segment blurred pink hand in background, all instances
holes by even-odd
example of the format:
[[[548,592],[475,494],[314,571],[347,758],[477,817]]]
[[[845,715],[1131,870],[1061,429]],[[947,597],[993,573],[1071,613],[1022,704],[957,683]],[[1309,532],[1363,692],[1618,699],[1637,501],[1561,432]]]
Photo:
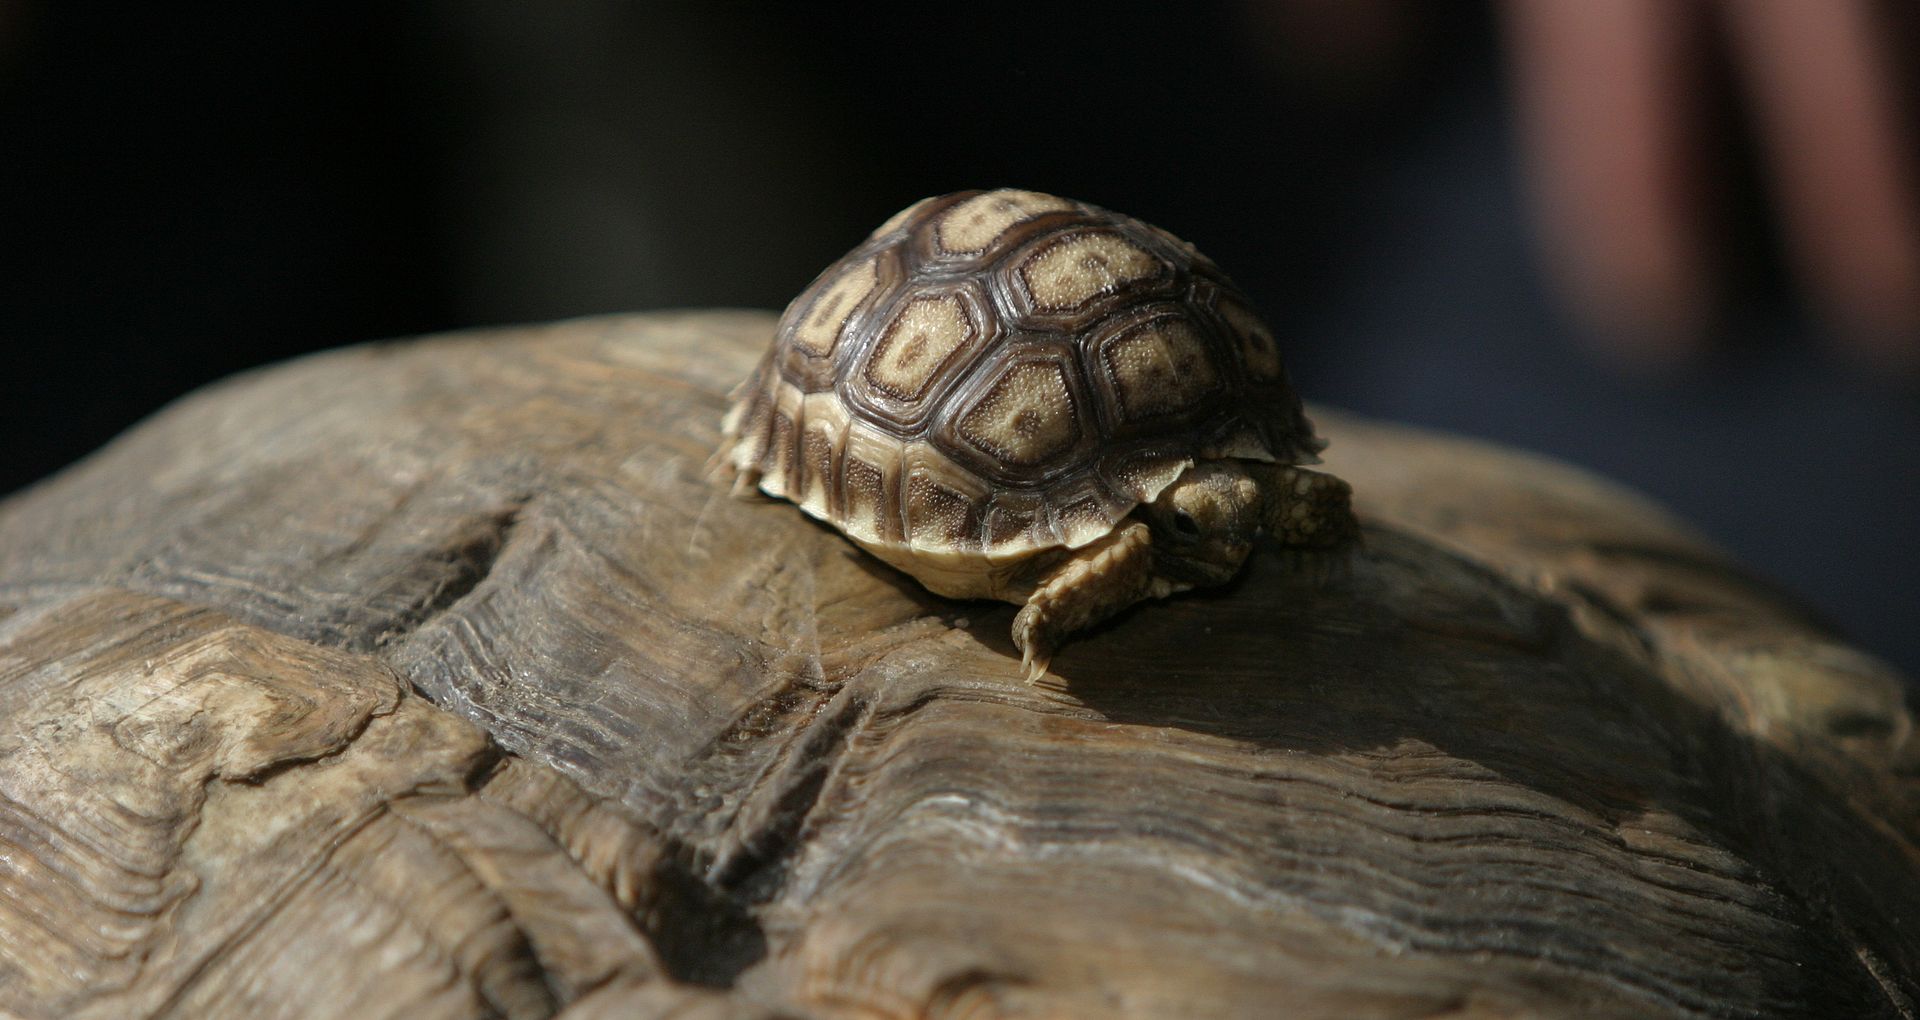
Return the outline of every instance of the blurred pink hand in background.
[[[1715,56],[1724,57],[1755,133],[1765,186],[1800,293],[1827,321],[1835,338],[1868,367],[1913,375],[1920,367],[1920,214],[1916,208],[1913,120],[1897,60],[1913,56],[1897,43],[1913,12],[1856,0],[1505,0],[1504,19],[1522,145],[1550,270],[1602,346],[1634,366],[1657,372],[1683,366],[1703,352],[1716,310],[1726,260],[1721,186],[1730,169],[1717,161],[1724,133],[1707,98]]]

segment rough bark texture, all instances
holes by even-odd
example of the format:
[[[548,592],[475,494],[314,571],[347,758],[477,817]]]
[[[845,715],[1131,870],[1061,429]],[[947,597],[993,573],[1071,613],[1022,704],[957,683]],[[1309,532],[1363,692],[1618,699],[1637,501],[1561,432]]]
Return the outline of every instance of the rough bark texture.
[[[1900,683],[1639,500],[1566,467],[1474,444],[1321,412],[1330,468],[1355,483],[1365,547],[1338,570],[1265,551],[1230,590],[1142,607],[1063,650],[1046,685],[1026,687],[1007,635],[1013,606],[936,600],[784,504],[733,501],[705,479],[725,396],[766,343],[772,317],[746,313],[626,317],[349,349],[224,382],[180,403],[71,470],[0,507],[0,1010],[31,1017],[1236,1016],[1914,1017],[1920,992],[1915,763]]]

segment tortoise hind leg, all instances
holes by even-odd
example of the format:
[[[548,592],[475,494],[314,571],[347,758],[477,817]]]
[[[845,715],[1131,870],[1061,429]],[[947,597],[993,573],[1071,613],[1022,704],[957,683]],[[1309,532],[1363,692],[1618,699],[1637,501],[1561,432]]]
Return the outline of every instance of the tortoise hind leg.
[[[1052,654],[1071,634],[1083,630],[1156,593],[1154,581],[1150,530],[1144,522],[1130,521],[1061,562],[1039,583],[1015,618],[1012,629],[1013,642],[1021,649],[1027,682],[1033,683],[1046,673]]]
[[[1351,486],[1334,476],[1290,465],[1274,464],[1248,464],[1247,469],[1259,482],[1263,495],[1263,528],[1277,541],[1287,547],[1325,549],[1344,545],[1358,535],[1358,524],[1351,509]]]

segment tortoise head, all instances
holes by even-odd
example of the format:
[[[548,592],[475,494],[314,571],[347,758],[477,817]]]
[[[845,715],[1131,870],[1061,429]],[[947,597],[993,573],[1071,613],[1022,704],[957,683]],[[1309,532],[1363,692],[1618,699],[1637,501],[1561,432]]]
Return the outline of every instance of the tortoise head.
[[[1225,460],[1195,463],[1140,511],[1153,533],[1156,573],[1182,586],[1198,587],[1223,583],[1236,575],[1251,549],[1262,520],[1263,501],[1260,486],[1237,461]]]

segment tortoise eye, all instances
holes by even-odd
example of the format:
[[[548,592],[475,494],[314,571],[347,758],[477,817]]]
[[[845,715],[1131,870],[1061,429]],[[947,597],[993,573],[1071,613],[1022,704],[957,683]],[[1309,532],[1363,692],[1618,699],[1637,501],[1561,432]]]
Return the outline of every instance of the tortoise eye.
[[[1175,510],[1173,517],[1173,527],[1180,537],[1191,540],[1197,540],[1201,534],[1201,530],[1195,520],[1185,510]]]

